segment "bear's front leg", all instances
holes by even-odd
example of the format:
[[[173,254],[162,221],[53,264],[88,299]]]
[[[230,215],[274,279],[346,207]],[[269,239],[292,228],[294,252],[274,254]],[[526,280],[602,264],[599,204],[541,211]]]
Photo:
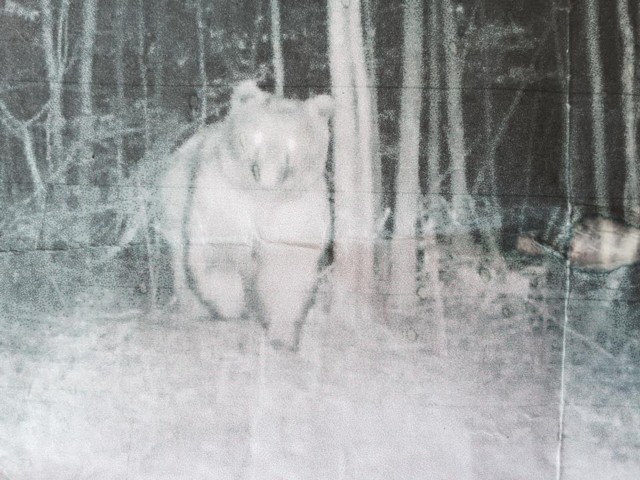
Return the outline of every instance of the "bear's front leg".
[[[192,245],[189,250],[188,261],[195,289],[202,301],[218,315],[226,319],[239,318],[245,314],[245,289],[239,261],[240,257],[251,256],[249,247],[241,245],[213,244],[206,245]]]
[[[323,249],[321,245],[313,246],[309,245],[301,246],[288,244],[266,243],[261,246],[259,257],[259,263],[256,281],[256,286],[261,312],[268,327],[268,333],[271,344],[275,348],[281,348],[285,347],[291,350],[297,350],[300,339],[300,330],[310,305],[317,281],[318,271],[318,262],[323,253]]]
[[[182,312],[190,317],[199,317],[207,315],[208,312],[203,303],[198,297],[190,285],[187,276],[187,269],[184,263],[184,247],[177,243],[172,252],[173,274],[173,287],[174,295],[171,304],[175,304]]]

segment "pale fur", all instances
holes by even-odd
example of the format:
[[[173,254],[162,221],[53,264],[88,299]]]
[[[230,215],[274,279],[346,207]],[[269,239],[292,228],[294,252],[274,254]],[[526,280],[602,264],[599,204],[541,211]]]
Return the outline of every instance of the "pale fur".
[[[589,217],[573,225],[572,234],[567,245],[558,245],[551,242],[539,241],[535,234],[522,234],[517,238],[516,249],[522,253],[534,256],[552,255],[561,257],[567,254],[572,266],[580,269],[605,272],[632,265],[640,261],[640,229],[613,219],[601,217]]]
[[[587,269],[607,271],[634,264],[640,260],[640,230],[636,228],[608,218],[596,217],[585,220],[576,227],[570,244],[569,257],[575,266]]]
[[[159,203],[159,228],[172,250],[175,292],[183,311],[196,314],[206,311],[227,319],[256,314],[267,327],[273,344],[297,348],[300,328],[317,282],[318,265],[324,255],[330,233],[330,214],[325,172],[328,144],[328,120],[331,102],[325,95],[303,102],[273,98],[250,83],[244,83],[235,88],[230,112],[226,119],[199,132],[174,153],[169,167],[158,181]]]

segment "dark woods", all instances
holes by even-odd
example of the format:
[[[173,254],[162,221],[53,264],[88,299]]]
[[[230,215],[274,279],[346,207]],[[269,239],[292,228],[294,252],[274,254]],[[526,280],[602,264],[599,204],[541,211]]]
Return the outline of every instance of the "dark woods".
[[[116,245],[131,212],[132,192],[149,181],[149,170],[201,126],[224,118],[232,86],[245,79],[257,79],[265,89],[300,99],[331,91],[337,99],[332,180],[337,203],[345,190],[369,191],[352,205],[348,199],[335,216],[337,237],[354,233],[364,238],[419,237],[431,227],[448,234],[481,236],[484,245],[513,247],[517,232],[563,230],[568,222],[595,213],[637,225],[638,183],[637,138],[638,7],[632,2],[506,1],[312,1],[127,1],[28,0],[4,2],[0,10],[1,77],[0,118],[2,224],[0,248],[5,251],[62,250]],[[411,260],[399,268],[411,278],[422,247],[409,246]],[[344,223],[339,215],[349,204],[358,220]],[[391,266],[377,255],[377,271],[387,272]],[[155,243],[151,233],[137,243]],[[353,108],[351,120],[339,116]],[[361,130],[345,133],[351,124]]]

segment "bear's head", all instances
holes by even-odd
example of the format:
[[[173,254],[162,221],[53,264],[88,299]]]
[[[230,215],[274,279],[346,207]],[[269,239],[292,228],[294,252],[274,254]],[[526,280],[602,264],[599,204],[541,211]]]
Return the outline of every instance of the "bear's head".
[[[280,98],[260,90],[254,81],[240,83],[234,90],[231,101],[231,106],[227,121],[227,136],[236,165],[241,169],[240,174],[259,189],[288,190],[302,189],[325,174],[329,140],[328,122],[333,110],[332,98],[324,94],[304,101]]]

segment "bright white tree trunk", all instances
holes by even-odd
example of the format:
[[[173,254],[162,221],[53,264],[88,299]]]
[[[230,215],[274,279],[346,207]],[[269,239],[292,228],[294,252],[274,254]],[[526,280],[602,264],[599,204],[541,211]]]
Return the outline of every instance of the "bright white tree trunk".
[[[364,48],[369,84],[369,88],[371,108],[374,113],[372,116],[371,147],[373,184],[376,194],[381,194],[376,197],[376,203],[374,206],[374,214],[376,218],[380,218],[382,214],[382,199],[381,195],[383,190],[380,148],[380,138],[378,117],[377,113],[378,109],[377,80],[376,74],[377,70],[377,65],[375,47],[376,37],[374,17],[374,0],[363,0],[363,4]]]
[[[403,76],[400,121],[400,134],[399,155],[396,174],[395,191],[394,229],[392,246],[391,285],[393,297],[400,300],[403,306],[415,306],[416,296],[417,259],[416,224],[418,216],[420,195],[419,168],[420,125],[422,102],[423,7],[421,0],[405,0],[404,9]]]
[[[378,204],[379,192],[374,173],[375,167],[374,146],[377,140],[374,135],[374,119],[377,115],[373,108],[372,101],[372,82],[369,76],[364,45],[364,33],[362,29],[362,22],[360,2],[352,1],[349,7],[349,23],[350,41],[357,109],[356,113],[359,144],[358,146],[362,165],[360,172],[359,182],[363,188],[361,195],[361,211],[360,218],[362,223],[361,227],[363,232],[368,232],[367,235],[375,235],[374,227],[376,219],[375,214]]]
[[[438,6],[439,0],[430,0],[428,45],[429,55],[429,83],[428,100],[429,130],[427,142],[428,156],[427,160],[428,180],[428,193],[433,196],[440,193],[440,175],[441,137],[440,133],[441,123],[441,89],[440,66],[440,34],[441,30],[440,25],[439,7]]]
[[[336,305],[341,308],[359,306],[366,307],[373,293],[374,277],[373,247],[375,239],[375,221],[373,213],[374,197],[372,181],[371,142],[372,114],[368,84],[358,83],[366,80],[366,71],[360,13],[360,2],[355,0],[346,3],[341,0],[328,0],[328,21],[332,88],[335,101],[335,114],[333,124],[334,138],[335,234],[334,251],[335,255]]]
[[[441,85],[440,59],[441,31],[440,0],[430,0],[429,16],[428,48],[429,54],[429,79],[428,106],[429,126],[427,142],[428,200],[435,199],[441,192],[440,166],[441,148]],[[443,355],[447,355],[447,319],[444,306],[443,289],[439,279],[440,257],[436,240],[437,226],[435,221],[431,220],[422,225],[422,233],[425,237],[422,276],[424,280],[430,282],[428,289],[431,293],[434,300],[434,314],[436,318],[436,327],[434,343],[436,351]]]
[[[443,34],[446,74],[446,102],[448,126],[447,131],[447,142],[449,149],[451,161],[451,184],[454,212],[458,218],[465,218],[468,214],[467,208],[471,203],[468,198],[468,192],[466,176],[466,150],[462,102],[463,72],[462,60],[459,55],[457,24],[454,17],[454,6],[452,0],[445,0],[442,9]]]

